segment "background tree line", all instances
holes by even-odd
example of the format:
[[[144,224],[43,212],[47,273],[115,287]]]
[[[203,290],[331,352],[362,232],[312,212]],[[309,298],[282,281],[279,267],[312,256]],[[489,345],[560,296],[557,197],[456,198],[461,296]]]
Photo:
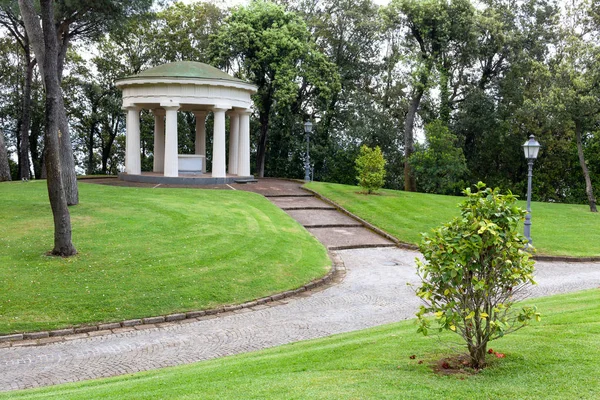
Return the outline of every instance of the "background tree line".
[[[88,174],[116,174],[124,163],[124,116],[114,80],[166,62],[186,60],[210,63],[259,86],[251,122],[253,171],[257,176],[303,177],[303,122],[310,118],[315,124],[310,143],[315,180],[355,184],[354,162],[362,144],[380,147],[387,161],[386,187],[456,195],[464,186],[480,180],[522,196],[526,188],[526,164],[520,147],[531,133],[544,145],[534,173],[534,200],[595,204],[594,191],[600,182],[599,63],[600,6],[597,0],[557,3],[547,0],[393,0],[381,7],[369,0],[256,0],[243,7],[227,8],[213,2],[151,4],[150,0],[117,2],[106,0],[101,7],[82,12],[85,2],[60,2],[55,25],[63,41],[60,80],[68,122],[62,131],[68,130],[73,154],[60,154],[74,161],[73,168],[64,163],[61,168]],[[14,1],[0,0],[0,123],[10,158],[11,178],[44,178],[45,90],[39,58],[25,29],[26,22]],[[153,117],[142,113],[142,169],[151,169],[153,149]],[[180,153],[193,152],[194,115],[179,112]]]

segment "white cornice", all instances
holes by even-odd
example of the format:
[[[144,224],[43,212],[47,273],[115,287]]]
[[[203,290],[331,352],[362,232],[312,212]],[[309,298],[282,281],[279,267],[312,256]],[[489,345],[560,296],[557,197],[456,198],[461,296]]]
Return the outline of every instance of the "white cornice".
[[[127,78],[116,81],[116,86],[120,89],[132,86],[151,86],[159,84],[172,84],[183,85],[206,86],[213,86],[234,88],[246,91],[252,94],[257,93],[257,86],[249,83],[239,82],[222,79],[209,79],[187,78],[172,78],[150,77],[138,77],[134,78]]]

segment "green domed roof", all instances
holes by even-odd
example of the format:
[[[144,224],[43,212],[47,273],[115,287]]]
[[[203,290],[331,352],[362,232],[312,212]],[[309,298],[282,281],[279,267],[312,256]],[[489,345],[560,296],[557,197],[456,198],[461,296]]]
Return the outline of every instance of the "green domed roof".
[[[160,65],[156,67],[145,70],[136,75],[128,77],[128,79],[135,78],[178,78],[201,79],[205,79],[226,80],[238,82],[245,82],[230,75],[210,65],[198,62],[186,61],[179,61]]]

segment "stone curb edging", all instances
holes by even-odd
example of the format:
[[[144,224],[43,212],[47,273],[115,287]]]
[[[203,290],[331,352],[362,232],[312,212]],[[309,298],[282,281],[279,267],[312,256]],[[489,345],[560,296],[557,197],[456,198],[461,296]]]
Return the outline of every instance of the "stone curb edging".
[[[328,247],[328,250],[334,251],[341,250],[364,249],[373,248],[386,248],[397,247],[397,245],[395,244],[367,244],[365,245],[350,245],[332,246]]]
[[[84,175],[86,176],[81,176],[77,177],[78,182],[79,181],[92,180],[105,179],[118,179],[118,176],[114,175]]]
[[[116,322],[67,328],[48,331],[28,332],[5,335],[0,335],[0,348],[14,347],[37,346],[89,337],[99,336],[136,330],[140,330],[170,326],[175,323],[186,323],[223,316],[228,313],[263,305],[279,305],[278,301],[287,298],[295,297],[307,292],[314,291],[339,282],[344,278],[346,269],[340,256],[331,250],[329,256],[332,262],[331,268],[325,276],[311,281],[296,289],[278,293],[236,305],[227,305],[212,309],[171,314],[159,316],[127,320]]]
[[[303,225],[307,230],[309,229],[330,228],[350,228],[363,227],[363,225],[357,222],[358,223],[352,224],[342,224],[344,223],[338,224],[319,224],[307,225]]]
[[[577,262],[575,263],[584,262],[600,262],[600,257],[577,257],[561,256],[539,255],[534,255],[532,258],[537,261],[561,262]]]
[[[270,194],[266,195],[262,194],[261,195],[268,199],[271,198],[286,198],[290,197],[301,198],[309,198],[313,197],[312,195],[307,193],[308,194],[298,194],[294,195],[286,194]],[[253,192],[254,193],[260,194],[261,193]]]
[[[314,206],[311,207],[307,206],[282,206],[281,209],[285,211],[297,211],[310,210],[314,211],[318,210],[320,211],[325,210],[325,211],[329,210],[333,211],[337,211],[334,207],[328,206],[324,206],[320,207]]]
[[[402,242],[397,239],[386,232],[378,228],[347,210],[335,202],[325,197],[313,190],[302,186],[302,189],[313,194],[321,200],[333,206],[346,215],[360,222],[367,228],[391,241],[395,243],[397,247],[413,250],[418,250],[418,246],[413,244]],[[600,262],[600,257],[578,257],[562,256],[540,255],[534,255],[532,258],[536,261],[561,262]],[[337,248],[334,250],[342,250]]]

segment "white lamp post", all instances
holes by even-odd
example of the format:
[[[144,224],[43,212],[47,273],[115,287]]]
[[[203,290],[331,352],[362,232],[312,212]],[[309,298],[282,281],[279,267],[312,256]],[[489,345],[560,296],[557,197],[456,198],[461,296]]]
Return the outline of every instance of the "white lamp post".
[[[306,136],[306,144],[307,148],[306,149],[305,170],[305,175],[304,180],[306,181],[310,181],[310,158],[309,151],[310,133],[312,132],[312,128],[313,124],[309,120],[304,123],[304,129]]]
[[[527,200],[527,213],[525,218],[524,227],[524,234],[530,244],[532,243],[531,234],[531,205],[532,177],[533,164],[538,155],[540,147],[541,147],[540,143],[536,141],[534,135],[531,135],[528,141],[523,144],[524,153],[528,163],[528,177]]]

